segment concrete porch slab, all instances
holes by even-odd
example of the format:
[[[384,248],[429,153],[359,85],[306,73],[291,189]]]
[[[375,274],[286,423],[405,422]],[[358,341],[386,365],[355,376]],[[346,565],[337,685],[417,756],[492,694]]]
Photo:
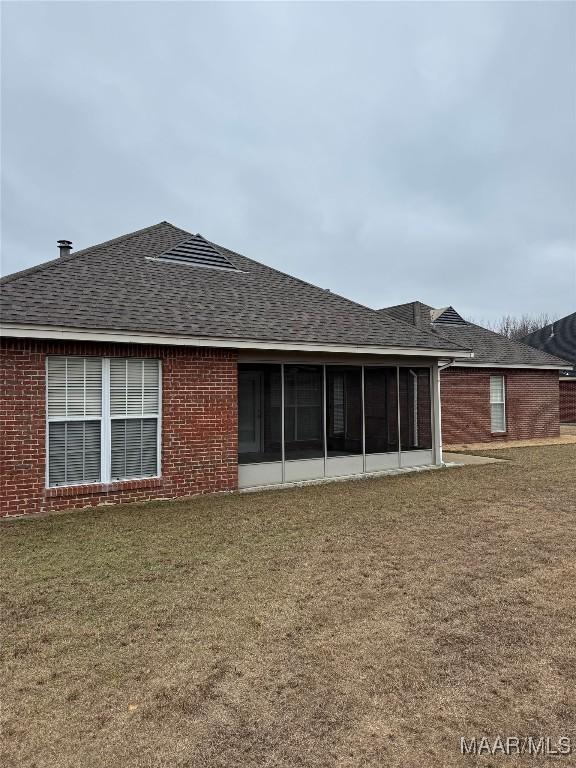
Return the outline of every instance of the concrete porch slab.
[[[479,465],[497,463],[503,463],[507,460],[483,456],[477,456],[473,455],[449,452],[443,451],[443,460],[446,465]]]
[[[479,443],[456,444],[446,445],[444,451],[451,453],[457,453],[461,451],[490,451],[514,448],[572,444],[576,443],[576,430],[572,432],[563,426],[560,435],[556,437],[531,439],[527,440],[501,440]]]

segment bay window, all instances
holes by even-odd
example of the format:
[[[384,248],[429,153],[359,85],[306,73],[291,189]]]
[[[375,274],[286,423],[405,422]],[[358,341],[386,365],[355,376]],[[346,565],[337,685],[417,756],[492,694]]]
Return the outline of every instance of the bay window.
[[[47,486],[59,486],[159,476],[160,403],[160,364],[158,360],[83,357],[48,357],[47,362]]]

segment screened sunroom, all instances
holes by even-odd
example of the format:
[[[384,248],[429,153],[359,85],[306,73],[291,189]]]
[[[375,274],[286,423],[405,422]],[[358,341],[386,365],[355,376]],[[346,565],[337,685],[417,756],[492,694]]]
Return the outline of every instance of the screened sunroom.
[[[246,488],[327,478],[344,477],[402,468],[437,464],[441,462],[436,424],[437,367],[429,361],[393,364],[333,362],[250,362],[239,362],[238,377],[238,443],[239,487]]]

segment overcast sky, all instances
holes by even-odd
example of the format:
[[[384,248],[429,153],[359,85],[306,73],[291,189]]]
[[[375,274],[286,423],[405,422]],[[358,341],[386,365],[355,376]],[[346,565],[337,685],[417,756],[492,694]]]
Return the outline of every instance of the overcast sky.
[[[57,238],[69,238],[77,249],[165,220],[375,308],[418,298],[437,307],[453,303],[462,314],[488,320],[507,312],[547,312],[562,316],[576,309],[576,3],[570,3],[78,3],[2,3],[2,274],[55,257]]]

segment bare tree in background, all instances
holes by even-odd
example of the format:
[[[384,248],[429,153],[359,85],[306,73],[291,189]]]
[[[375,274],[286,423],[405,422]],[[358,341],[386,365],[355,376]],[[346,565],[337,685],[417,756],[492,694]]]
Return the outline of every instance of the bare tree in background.
[[[545,312],[535,315],[524,314],[520,316],[504,315],[496,321],[490,321],[477,323],[512,340],[520,340],[529,334],[553,322],[558,319],[557,315],[552,315]],[[476,322],[472,319],[469,319],[470,322]]]

